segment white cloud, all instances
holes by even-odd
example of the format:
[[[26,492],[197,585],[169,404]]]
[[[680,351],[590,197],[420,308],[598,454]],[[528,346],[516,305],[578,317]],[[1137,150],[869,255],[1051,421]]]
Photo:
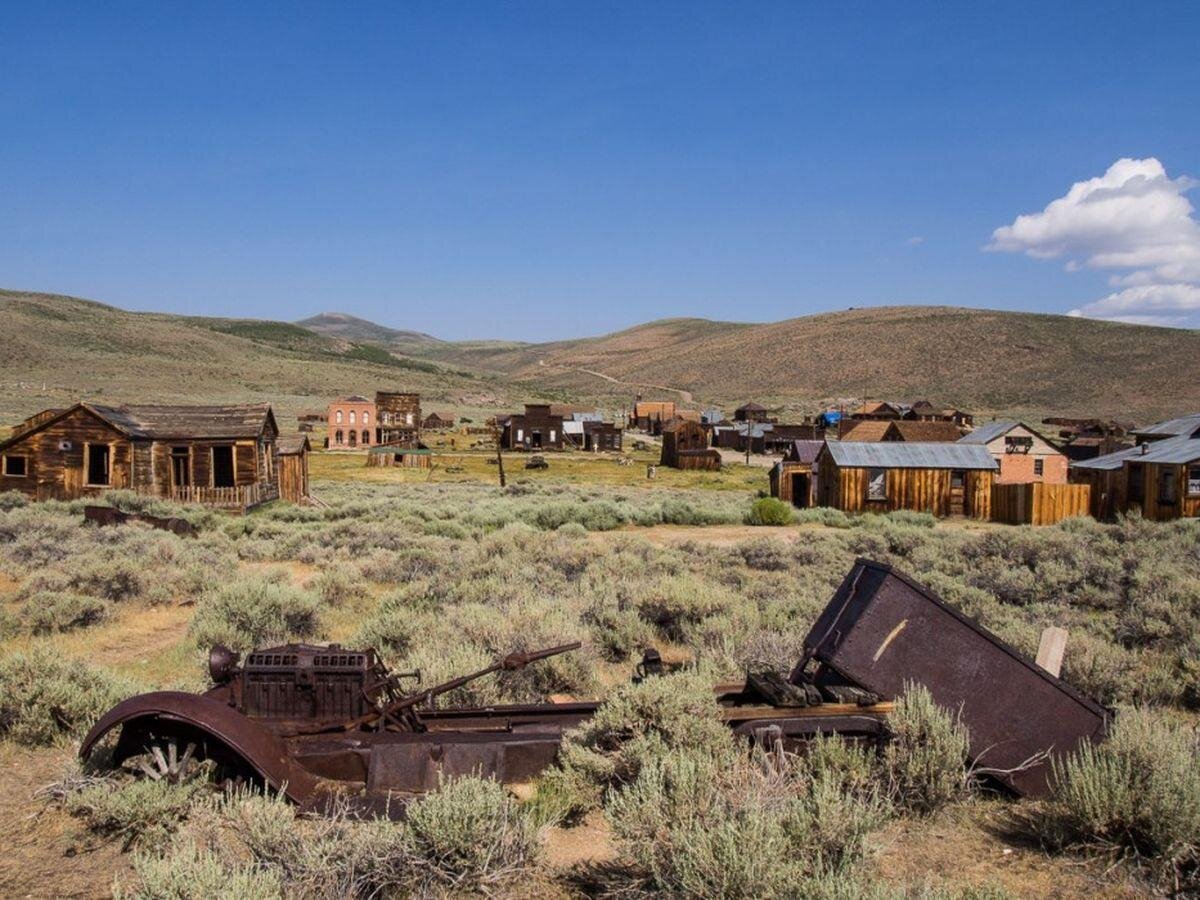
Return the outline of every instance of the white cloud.
[[[1193,216],[1194,209],[1184,194],[1198,183],[1188,177],[1169,178],[1161,162],[1154,158],[1137,160],[1124,158],[1114,163],[1102,176],[1075,183],[1064,196],[1052,201],[1040,212],[1021,215],[1011,224],[996,229],[986,250],[1024,253],[1037,259],[1063,259],[1066,270],[1118,270],[1109,279],[1116,292],[1071,312],[1076,315],[1165,324],[1200,324],[1200,224]]]
[[[922,245],[926,239],[924,236],[913,236],[908,238],[906,242],[910,247],[917,247]]]

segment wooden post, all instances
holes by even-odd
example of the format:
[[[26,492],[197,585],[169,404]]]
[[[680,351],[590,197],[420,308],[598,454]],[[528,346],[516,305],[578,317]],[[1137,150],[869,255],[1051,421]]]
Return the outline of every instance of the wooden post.
[[[1056,677],[1060,674],[1068,633],[1065,629],[1051,626],[1047,628],[1042,632],[1036,659],[1037,665]]]
[[[503,465],[502,450],[502,430],[498,424],[493,426],[492,431],[492,435],[496,445],[496,454],[500,487],[506,487],[506,478]]]

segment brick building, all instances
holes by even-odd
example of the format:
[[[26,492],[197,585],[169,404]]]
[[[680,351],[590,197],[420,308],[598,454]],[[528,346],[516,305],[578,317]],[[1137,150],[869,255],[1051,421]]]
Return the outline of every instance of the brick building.
[[[375,442],[376,404],[365,397],[358,395],[339,398],[330,404],[327,413],[328,445],[330,449],[355,449],[361,447],[371,447]]]

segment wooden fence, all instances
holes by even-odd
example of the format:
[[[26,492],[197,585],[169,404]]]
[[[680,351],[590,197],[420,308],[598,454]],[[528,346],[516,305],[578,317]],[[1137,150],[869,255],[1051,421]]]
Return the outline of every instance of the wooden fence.
[[[991,517],[993,521],[1012,524],[1049,525],[1073,517],[1089,515],[1091,486],[1083,484],[1021,483],[1017,484],[994,484],[992,488]]]
[[[227,509],[247,510],[279,497],[277,486],[266,482],[257,482],[252,484],[230,487],[187,486],[170,488],[165,498],[180,503],[193,503]]]

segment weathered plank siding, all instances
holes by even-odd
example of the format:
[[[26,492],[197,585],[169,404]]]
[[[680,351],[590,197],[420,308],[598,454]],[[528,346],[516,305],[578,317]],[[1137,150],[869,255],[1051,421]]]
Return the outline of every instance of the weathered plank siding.
[[[96,495],[110,488],[134,488],[131,442],[117,430],[86,410],[77,409],[45,427],[26,435],[4,451],[4,456],[17,456],[26,458],[26,473],[24,477],[5,476],[0,467],[0,491],[16,490],[35,500],[61,499],[65,500]],[[86,444],[100,444],[108,447],[110,454],[110,485],[87,485],[85,450]],[[70,445],[68,449],[59,449],[65,443]]]
[[[1146,464],[1144,468],[1145,478],[1144,499],[1142,505],[1143,518],[1159,521],[1200,516],[1200,495],[1189,496],[1187,492],[1187,481],[1188,465]],[[1174,483],[1174,502],[1165,502],[1162,496],[1161,484],[1164,477]]]
[[[1050,525],[1068,518],[1090,515],[1092,486],[1085,484],[1015,483],[995,483],[992,488],[992,517],[994,521],[1011,524]]]
[[[942,518],[952,514],[952,487],[951,470],[945,469],[891,468],[886,470],[886,500],[868,501],[868,468],[838,467],[828,454],[822,454],[818,465],[817,488],[819,505],[830,506],[848,512],[888,512],[903,509],[929,513]],[[986,470],[967,470],[964,474],[963,497],[963,516],[987,520],[990,516],[994,473]]]

